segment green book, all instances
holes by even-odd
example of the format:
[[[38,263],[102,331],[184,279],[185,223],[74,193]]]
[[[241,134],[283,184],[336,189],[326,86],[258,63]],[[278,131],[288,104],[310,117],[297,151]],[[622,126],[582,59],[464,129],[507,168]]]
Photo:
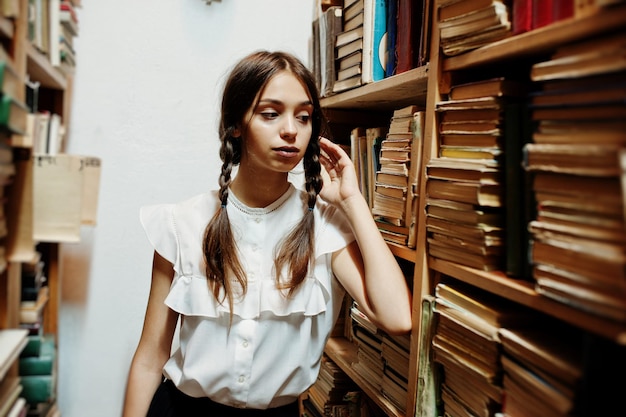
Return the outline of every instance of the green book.
[[[11,96],[5,94],[0,97],[0,128],[11,133],[25,134],[27,123],[27,116],[29,111],[27,106]]]
[[[43,336],[39,335],[29,335],[27,343],[25,347],[21,353],[21,357],[36,357],[41,355],[41,349],[43,341]]]
[[[20,378],[23,389],[21,395],[30,404],[42,403],[51,401],[55,396],[55,375],[28,375],[26,376],[21,376]]]
[[[56,355],[56,351],[54,337],[49,335],[44,337],[41,343],[40,354],[37,356],[31,356],[21,357],[19,361],[19,373],[21,376],[38,375],[52,375]]]

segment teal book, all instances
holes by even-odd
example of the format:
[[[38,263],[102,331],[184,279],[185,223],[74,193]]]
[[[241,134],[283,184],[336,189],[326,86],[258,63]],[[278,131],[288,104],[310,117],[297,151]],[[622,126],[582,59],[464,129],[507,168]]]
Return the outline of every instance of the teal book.
[[[387,29],[388,0],[375,0],[375,4],[373,22],[373,55],[372,78],[373,81],[377,81],[382,80],[385,76],[387,61],[388,48]]]
[[[385,58],[387,47],[386,35],[387,27],[387,6],[388,0],[364,0],[363,42],[362,73],[361,75],[362,85],[383,79],[385,75],[386,62]]]
[[[21,353],[21,357],[35,357],[41,355],[41,349],[43,340],[43,336],[39,335],[29,335],[27,343],[25,347]]]
[[[51,375],[53,372],[56,354],[55,342],[53,336],[45,336],[41,342],[40,353],[38,356],[27,356],[19,358],[19,373],[21,376],[34,375]]]
[[[26,399],[27,403],[31,404],[44,403],[53,400],[55,396],[55,375],[29,375],[20,377],[21,383],[23,388],[21,396]]]

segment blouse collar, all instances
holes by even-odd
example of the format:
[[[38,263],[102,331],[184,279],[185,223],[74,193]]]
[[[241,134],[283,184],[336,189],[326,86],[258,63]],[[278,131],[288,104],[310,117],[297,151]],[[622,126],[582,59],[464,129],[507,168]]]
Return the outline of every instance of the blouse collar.
[[[259,208],[248,207],[248,206],[241,202],[231,190],[228,195],[228,201],[236,208],[243,213],[248,215],[259,216],[266,215],[276,210],[282,206],[289,198],[295,191],[295,187],[291,183],[286,192],[271,204],[265,207]]]

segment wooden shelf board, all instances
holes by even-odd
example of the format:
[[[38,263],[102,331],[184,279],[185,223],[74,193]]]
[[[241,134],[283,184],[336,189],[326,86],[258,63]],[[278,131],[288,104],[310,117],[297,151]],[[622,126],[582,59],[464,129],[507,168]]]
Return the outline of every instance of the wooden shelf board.
[[[322,99],[321,104],[323,108],[334,109],[352,109],[357,108],[361,109],[389,110],[412,104],[425,104],[429,67],[427,63],[427,65],[375,82]]]
[[[18,357],[27,343],[27,337],[28,331],[24,329],[7,329],[3,330],[0,330],[0,380],[2,380],[11,366]]]
[[[3,16],[0,16],[0,36],[4,37],[9,39],[14,37],[14,25],[13,20]]]
[[[415,263],[417,257],[416,250],[408,247],[390,242],[386,242],[394,255],[405,260]]]
[[[626,4],[613,7],[608,6],[589,16],[581,18],[572,18],[559,21],[544,27],[507,38],[457,56],[447,58],[443,60],[442,67],[443,71],[448,71],[474,67],[502,60],[545,53],[549,53],[557,47],[565,43],[587,39],[592,36],[618,29],[626,26]]]
[[[591,314],[545,297],[536,292],[532,282],[509,278],[502,272],[485,272],[451,262],[429,257],[429,266],[436,271],[490,292],[507,299],[532,308],[538,311],[554,317],[590,332],[610,339],[621,345],[626,345],[626,323],[621,323]]]
[[[67,81],[65,77],[59,70],[52,66],[48,58],[31,44],[28,44],[27,51],[27,73],[32,81],[38,81],[41,85],[43,87],[60,90],[65,90],[67,86]]]
[[[385,414],[391,417],[405,417],[404,413],[383,396],[379,389],[375,388],[365,379],[352,368],[352,363],[357,362],[357,346],[346,339],[342,337],[331,337],[326,345],[325,352],[330,358],[334,362],[361,388],[363,392],[383,410]]]

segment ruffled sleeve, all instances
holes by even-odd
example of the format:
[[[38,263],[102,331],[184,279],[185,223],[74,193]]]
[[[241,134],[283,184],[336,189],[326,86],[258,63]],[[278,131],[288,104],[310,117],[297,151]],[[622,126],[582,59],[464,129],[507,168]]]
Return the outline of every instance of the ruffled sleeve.
[[[343,213],[335,207],[318,199],[317,205],[320,218],[318,223],[319,229],[316,245],[316,256],[326,255],[324,254],[332,253],[345,247],[352,242],[355,238],[351,227]]]
[[[174,265],[177,265],[178,257],[178,242],[173,215],[173,205],[169,204],[154,205],[141,207],[140,212],[140,220],[149,241],[153,247],[161,256]]]

